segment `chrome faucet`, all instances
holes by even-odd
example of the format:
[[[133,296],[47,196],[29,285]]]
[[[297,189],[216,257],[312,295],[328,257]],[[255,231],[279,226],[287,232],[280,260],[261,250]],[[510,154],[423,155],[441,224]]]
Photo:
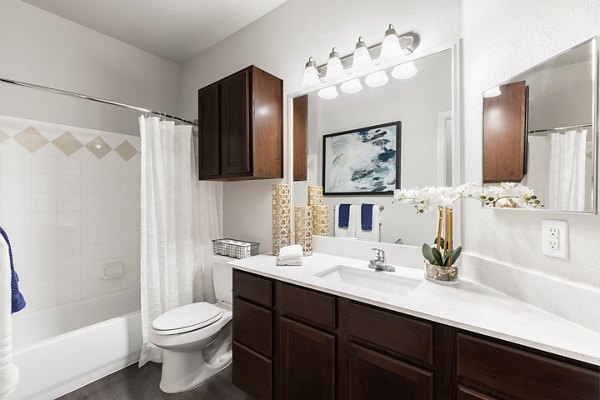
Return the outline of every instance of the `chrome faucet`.
[[[385,253],[382,249],[376,248],[372,248],[372,250],[376,251],[376,258],[369,261],[369,268],[375,269],[377,271],[395,272],[395,267],[386,264]]]

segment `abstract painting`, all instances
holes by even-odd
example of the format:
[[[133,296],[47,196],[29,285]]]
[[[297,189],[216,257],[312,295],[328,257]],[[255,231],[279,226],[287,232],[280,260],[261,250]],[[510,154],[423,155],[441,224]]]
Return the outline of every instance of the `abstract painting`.
[[[400,159],[401,121],[392,122],[323,136],[323,178],[324,194],[329,195],[391,194],[395,189],[400,187]]]

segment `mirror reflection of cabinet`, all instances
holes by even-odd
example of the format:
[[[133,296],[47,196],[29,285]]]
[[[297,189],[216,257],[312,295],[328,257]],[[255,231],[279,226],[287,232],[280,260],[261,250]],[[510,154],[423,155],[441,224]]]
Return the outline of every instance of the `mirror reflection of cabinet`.
[[[526,155],[527,137],[526,132],[527,88],[525,80],[500,86],[500,95],[489,97],[484,97],[483,108],[483,157],[484,161],[483,170],[483,183],[512,182],[520,182],[526,174]]]
[[[307,181],[307,159],[308,119],[308,95],[304,95],[293,99],[293,172],[293,181]]]

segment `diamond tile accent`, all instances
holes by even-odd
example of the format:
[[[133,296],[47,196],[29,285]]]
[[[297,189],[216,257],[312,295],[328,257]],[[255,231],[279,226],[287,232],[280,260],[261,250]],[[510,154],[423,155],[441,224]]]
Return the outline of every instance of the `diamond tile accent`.
[[[54,145],[60,150],[67,156],[69,156],[78,150],[83,146],[80,141],[76,138],[69,132],[65,132],[60,136],[50,142]]]
[[[49,143],[49,140],[44,137],[39,131],[34,128],[30,126],[24,130],[14,135],[13,139],[30,152],[34,152],[38,150],[42,147]]]
[[[96,138],[86,144],[85,147],[91,152],[99,159],[103,158],[107,154],[113,149],[98,135]]]
[[[114,149],[125,161],[129,161],[131,158],[137,154],[137,150],[126,140]]]
[[[0,131],[0,143],[1,143],[9,138],[9,137],[6,133],[1,130]]]

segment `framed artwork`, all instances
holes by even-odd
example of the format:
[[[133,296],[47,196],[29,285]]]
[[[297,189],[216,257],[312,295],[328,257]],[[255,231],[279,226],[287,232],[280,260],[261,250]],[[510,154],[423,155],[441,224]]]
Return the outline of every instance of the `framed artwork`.
[[[401,121],[396,121],[383,124],[336,133],[323,135],[323,174],[322,179],[325,195],[359,195],[392,194],[395,189],[400,187]]]

